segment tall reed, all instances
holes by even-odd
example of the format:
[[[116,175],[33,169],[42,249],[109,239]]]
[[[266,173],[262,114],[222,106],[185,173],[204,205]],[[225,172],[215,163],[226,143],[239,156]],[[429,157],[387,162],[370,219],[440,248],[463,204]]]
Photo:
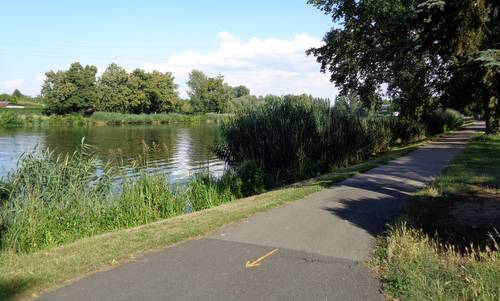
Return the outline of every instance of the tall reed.
[[[143,170],[138,178],[125,178],[120,184],[116,180],[116,170],[100,163],[93,154],[89,146],[83,144],[77,152],[63,156],[56,156],[50,150],[28,153],[20,159],[18,169],[0,184],[0,248],[23,252],[27,252],[112,230],[144,224],[192,211],[208,208],[234,199],[231,188],[225,182],[207,175],[195,175],[186,186],[171,185],[162,174],[150,174]]]
[[[285,96],[279,100],[270,102],[248,111],[244,111],[222,126],[224,142],[217,150],[217,155],[237,170],[251,161],[262,171],[267,188],[317,175],[336,166],[342,166],[363,160],[377,153],[385,151],[394,145],[407,143],[424,137],[426,130],[425,123],[409,119],[389,116],[365,116],[347,102],[341,99],[332,108],[327,101],[304,95],[300,96]],[[444,111],[442,120],[441,131],[461,125],[461,120],[450,117],[450,111]]]

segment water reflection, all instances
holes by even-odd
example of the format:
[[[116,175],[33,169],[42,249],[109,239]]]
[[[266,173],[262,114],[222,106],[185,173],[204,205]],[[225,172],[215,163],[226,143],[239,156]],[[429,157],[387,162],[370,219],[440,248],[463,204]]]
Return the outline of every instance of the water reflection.
[[[219,129],[217,125],[204,124],[195,126],[179,125],[149,126],[132,126],[73,128],[55,127],[39,129],[20,128],[16,129],[0,129],[0,177],[4,176],[11,170],[15,169],[18,159],[24,152],[31,151],[37,146],[44,148],[48,147],[58,154],[70,153],[77,150],[84,136],[86,143],[94,146],[98,158],[104,162],[110,161],[117,166],[123,166],[123,170],[130,175],[137,171],[132,166],[143,163],[147,159],[150,168],[169,174],[172,181],[184,180],[198,170],[207,168],[215,174],[220,174],[224,168],[224,163],[217,159],[211,150],[212,146],[220,141]]]

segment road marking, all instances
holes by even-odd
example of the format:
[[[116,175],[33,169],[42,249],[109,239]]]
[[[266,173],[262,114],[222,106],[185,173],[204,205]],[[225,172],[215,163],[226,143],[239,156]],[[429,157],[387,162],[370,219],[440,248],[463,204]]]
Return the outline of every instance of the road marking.
[[[262,263],[261,261],[270,256],[279,250],[277,249],[275,249],[271,251],[257,259],[253,261],[247,261],[245,265],[246,268],[251,268],[256,267],[261,265]]]

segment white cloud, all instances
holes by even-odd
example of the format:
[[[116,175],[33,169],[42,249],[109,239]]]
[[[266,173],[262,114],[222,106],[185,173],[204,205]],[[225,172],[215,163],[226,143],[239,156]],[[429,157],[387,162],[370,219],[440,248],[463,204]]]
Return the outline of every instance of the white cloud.
[[[46,75],[44,74],[38,74],[35,78],[35,82],[40,85],[42,85],[44,82],[46,78]]]
[[[203,52],[188,50],[169,56],[164,63],[146,62],[142,67],[147,70],[158,70],[172,72],[180,88],[181,95],[185,97],[187,88],[185,84],[192,69],[199,69],[210,75],[222,74],[230,85],[247,85],[255,95],[274,94],[296,94],[307,93],[315,96],[332,98],[337,94],[337,90],[329,80],[329,75],[320,73],[318,64],[313,57],[308,57],[304,54],[307,49],[321,45],[321,41],[306,34],[298,34],[292,40],[272,38],[251,38],[247,41],[242,41],[227,31],[223,31],[217,34],[218,47],[215,51]]]
[[[0,81],[0,91],[9,93],[16,89],[20,88],[22,85],[24,81],[24,79],[11,79],[13,80],[8,80]]]

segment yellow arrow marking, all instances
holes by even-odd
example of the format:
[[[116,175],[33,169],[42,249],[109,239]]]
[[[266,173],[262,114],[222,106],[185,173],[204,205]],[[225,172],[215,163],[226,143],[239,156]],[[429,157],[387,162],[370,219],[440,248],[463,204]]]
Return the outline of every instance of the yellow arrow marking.
[[[271,251],[257,259],[253,261],[247,261],[245,265],[246,268],[251,268],[256,267],[261,265],[262,263],[261,261],[270,256],[279,250],[277,249],[275,249]]]

